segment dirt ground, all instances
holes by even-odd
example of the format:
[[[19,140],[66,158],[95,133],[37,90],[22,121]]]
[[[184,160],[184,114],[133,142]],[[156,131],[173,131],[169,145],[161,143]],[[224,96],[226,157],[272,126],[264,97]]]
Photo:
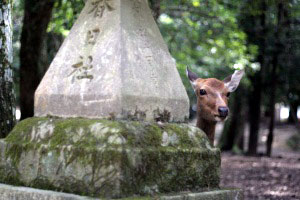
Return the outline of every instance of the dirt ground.
[[[261,156],[259,157],[251,157],[238,155],[234,155],[230,153],[222,153],[221,185],[221,187],[227,187],[241,188],[244,192],[245,200],[265,200],[269,199],[276,200],[300,200],[300,152],[292,152],[286,145],[286,139],[296,132],[295,126],[285,126],[281,125],[276,127],[275,132],[275,137],[273,147],[273,153],[271,158]],[[260,134],[259,147],[259,152],[265,152],[265,144],[267,129],[263,127]]]

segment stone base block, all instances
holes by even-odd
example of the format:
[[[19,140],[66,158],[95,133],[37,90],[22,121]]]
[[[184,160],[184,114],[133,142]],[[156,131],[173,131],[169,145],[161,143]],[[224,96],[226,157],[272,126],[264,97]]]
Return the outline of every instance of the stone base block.
[[[203,192],[195,193],[183,193],[175,195],[169,195],[165,196],[163,195],[158,198],[158,199],[163,200],[242,200],[244,199],[243,195],[243,191],[239,189],[218,189],[220,190],[215,190]]]
[[[8,185],[0,184],[0,200],[34,200],[32,199],[39,200],[91,200],[92,198],[81,196],[70,194],[59,192],[50,191],[31,188],[25,187],[19,187]]]
[[[0,182],[9,184],[60,191],[82,195],[107,198],[121,198],[136,195],[152,195],[160,193],[167,193],[185,191],[198,191],[204,188],[217,188],[219,184],[220,162],[220,151],[210,145],[206,135],[200,129],[184,124],[154,123],[131,121],[118,121],[85,119],[79,118],[69,119],[47,118],[30,118],[19,123],[5,140],[0,140]]]
[[[37,189],[22,187],[17,187],[8,185],[0,184],[0,200],[17,200],[15,199],[30,200],[34,199],[43,200],[92,200],[95,198],[92,198],[59,192],[48,191]],[[220,190],[211,191],[199,193],[189,193],[169,195],[165,195],[149,197],[138,197],[126,198],[133,200],[147,200],[154,199],[159,200],[157,199],[164,200],[243,200],[243,194],[242,190],[234,189],[222,189]]]

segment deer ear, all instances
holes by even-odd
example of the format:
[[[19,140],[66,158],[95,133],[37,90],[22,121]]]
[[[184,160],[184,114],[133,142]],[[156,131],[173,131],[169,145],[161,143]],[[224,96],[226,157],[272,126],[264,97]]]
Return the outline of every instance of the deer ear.
[[[196,83],[195,81],[199,78],[196,74],[189,70],[188,66],[186,69],[186,74],[189,79],[191,84],[194,89],[195,89]]]
[[[236,90],[244,74],[244,70],[237,70],[230,76],[226,77],[223,81],[224,82],[226,87],[228,88],[229,92],[232,92]]]

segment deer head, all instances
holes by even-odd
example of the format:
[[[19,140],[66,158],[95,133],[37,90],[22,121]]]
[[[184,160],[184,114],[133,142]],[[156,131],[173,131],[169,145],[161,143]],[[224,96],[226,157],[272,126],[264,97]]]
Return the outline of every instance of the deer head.
[[[212,143],[214,138],[215,126],[216,122],[222,121],[226,120],[229,114],[228,101],[231,92],[235,91],[239,85],[240,81],[244,74],[244,70],[237,70],[231,75],[226,78],[222,81],[214,78],[210,78],[204,79],[200,78],[194,73],[187,68],[186,71],[188,77],[197,97],[197,127],[201,128],[208,136]]]

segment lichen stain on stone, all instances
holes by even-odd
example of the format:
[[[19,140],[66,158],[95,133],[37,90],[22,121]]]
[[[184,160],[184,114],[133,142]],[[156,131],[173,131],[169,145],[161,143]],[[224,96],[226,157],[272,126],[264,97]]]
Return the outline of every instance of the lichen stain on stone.
[[[109,136],[108,139],[108,143],[111,144],[115,144],[119,145],[127,143],[126,142],[126,140],[121,136],[111,135],[113,136]]]
[[[51,137],[54,131],[54,125],[50,123],[46,122],[40,122],[37,126],[32,128],[31,135],[30,143],[31,142],[40,142],[40,141],[48,138]]]
[[[171,134],[173,135],[168,135],[168,133],[167,132],[163,132],[162,140],[162,144],[160,145],[165,146],[174,145],[174,146],[178,144],[179,142],[178,138],[176,134],[177,133]]]
[[[168,139],[169,141],[169,137],[167,132],[163,132],[162,143],[161,145],[164,146],[168,146],[168,141],[169,143]]]

